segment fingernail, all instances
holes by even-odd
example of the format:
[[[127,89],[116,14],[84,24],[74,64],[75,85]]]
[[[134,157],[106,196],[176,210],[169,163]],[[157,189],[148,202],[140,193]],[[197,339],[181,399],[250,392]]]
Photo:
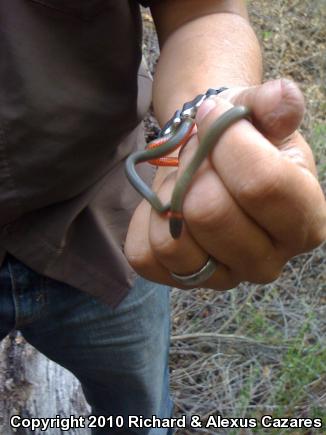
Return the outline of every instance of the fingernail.
[[[196,117],[196,122],[199,123],[206,117],[208,113],[216,107],[216,103],[213,99],[209,99],[203,102],[203,103],[198,110]]]

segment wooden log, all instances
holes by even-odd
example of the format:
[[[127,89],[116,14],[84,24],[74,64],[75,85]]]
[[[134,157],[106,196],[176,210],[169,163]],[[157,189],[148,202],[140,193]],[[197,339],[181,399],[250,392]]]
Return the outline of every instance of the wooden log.
[[[13,333],[0,343],[0,435],[34,434],[39,435],[46,433],[37,430],[33,432],[29,429],[13,429],[10,425],[10,416],[17,415],[22,417],[53,418],[57,416],[63,417],[76,416],[87,416],[90,412],[78,380],[68,371],[48,359],[27,343],[19,333]],[[46,431],[47,435],[55,435],[66,433],[77,435],[90,435],[90,430],[86,428],[63,431],[53,428]]]

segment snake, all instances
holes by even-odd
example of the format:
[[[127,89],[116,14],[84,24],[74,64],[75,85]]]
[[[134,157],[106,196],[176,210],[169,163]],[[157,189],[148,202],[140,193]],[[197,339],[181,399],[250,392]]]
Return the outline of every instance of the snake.
[[[141,179],[136,170],[136,165],[143,162],[148,162],[158,166],[178,166],[178,159],[173,157],[166,156],[176,149],[185,146],[192,134],[195,124],[195,120],[190,117],[186,117],[174,131],[166,135],[161,138],[155,139],[149,143],[145,149],[130,154],[126,160],[125,169],[126,175],[129,181],[142,197],[146,199],[150,204],[159,214],[167,216],[169,220],[169,230],[173,239],[177,239],[181,236],[184,220],[182,210],[185,197],[195,174],[201,164],[217,144],[218,141],[227,129],[239,120],[250,117],[250,107],[240,105],[233,107],[225,112],[213,122],[204,135],[199,145],[190,162],[176,182],[172,193],[171,200],[164,205],[155,192]]]

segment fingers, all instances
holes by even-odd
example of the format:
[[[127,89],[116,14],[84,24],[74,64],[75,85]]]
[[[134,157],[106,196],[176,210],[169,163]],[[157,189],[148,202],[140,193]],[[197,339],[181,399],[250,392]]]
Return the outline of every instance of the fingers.
[[[149,226],[149,241],[153,254],[157,260],[167,271],[171,271],[180,275],[189,275],[201,269],[206,263],[208,259],[208,251],[206,251],[204,246],[200,246],[188,231],[185,225],[183,229],[182,236],[176,240],[171,237],[167,218],[153,211],[151,215]],[[217,258],[219,265],[217,270],[213,276],[207,281],[202,284],[208,287],[218,289],[227,289],[235,287],[239,282],[230,270],[228,266],[224,264]],[[170,180],[163,184],[159,192],[160,197],[164,203],[169,201],[175,184],[174,180]]]
[[[256,224],[239,206],[224,186],[223,181],[216,175],[214,170],[207,171],[192,185],[184,204],[184,213],[188,230],[199,245],[213,257],[227,266],[235,278],[240,281],[249,281],[257,283],[265,283],[274,280],[280,273],[285,261],[275,248],[267,233]],[[203,195],[204,189],[209,190],[209,195]]]
[[[149,242],[149,235],[148,230],[150,218],[151,210],[150,204],[143,200],[136,210],[130,222],[124,248],[124,253],[129,263],[138,274],[152,281],[169,285],[175,285],[175,283],[170,277],[168,272],[155,257]]]
[[[267,233],[273,242],[282,247],[286,248],[287,255],[293,255],[306,249],[307,234],[314,212],[323,216],[323,212],[316,210],[323,203],[321,189],[312,174],[304,170],[292,161],[284,157],[280,151],[246,120],[242,120],[225,132],[212,152],[211,161],[213,167],[232,197],[243,211],[263,230]],[[218,105],[210,111],[197,127],[200,141],[212,122],[222,113],[230,107],[230,103],[217,98]]]
[[[234,288],[240,281],[247,280],[254,282],[269,282],[278,276],[285,261],[277,253],[267,235],[253,222],[242,211],[225,188],[212,166],[206,161],[199,170],[184,203],[185,225],[181,238],[177,240],[172,239],[169,230],[168,220],[154,211],[147,215],[149,222],[149,235],[147,240],[141,242],[142,250],[146,249],[148,259],[153,258],[158,268],[167,274],[172,271],[180,275],[189,275],[201,269],[210,255],[219,262],[219,266],[215,273],[210,279],[202,284],[206,287],[221,289]],[[163,203],[168,202],[171,197],[175,182],[171,177],[160,187],[159,196]],[[183,166],[188,164],[187,160],[198,145],[193,138],[187,151],[182,158],[180,169],[182,171]],[[137,227],[140,232],[147,226],[143,216],[139,217]],[[146,270],[146,266],[141,269]]]
[[[200,167],[186,196],[183,207],[184,216],[187,230],[199,246],[220,262],[226,265],[230,270],[233,277],[240,282],[244,280],[261,283],[269,282],[279,275],[285,262],[283,257],[275,248],[267,233],[261,228],[245,213],[230,194],[219,176],[207,159]],[[191,142],[180,163],[180,170],[188,166],[197,145]]]
[[[246,105],[251,108],[253,125],[262,133],[290,159],[300,166],[305,167],[316,176],[316,168],[312,152],[309,146],[295,130],[299,127],[301,121],[304,113],[304,101],[303,96],[297,85],[292,81],[284,79],[267,82],[260,86],[255,86],[247,88],[235,88],[227,90],[221,94],[221,98],[225,99],[235,105]],[[207,114],[210,108],[200,108],[204,112],[199,114],[202,118]],[[291,135],[296,135],[295,141],[289,142]],[[291,146],[295,142],[295,149]]]
[[[141,275],[149,280],[185,289],[190,288],[175,281],[170,275],[170,271],[180,274],[192,273],[201,269],[206,262],[208,257],[206,253],[187,237],[183,237],[180,241],[174,241],[168,233],[168,228],[167,221],[152,210],[149,204],[144,200],[138,207],[135,212],[129,226],[124,252],[131,266]],[[212,278],[208,282],[203,283],[206,287],[223,290],[235,287],[238,283],[231,275],[229,270],[223,265],[219,265],[217,270]],[[171,243],[170,247],[166,240]],[[164,235],[167,236],[165,240]]]
[[[299,126],[302,120],[304,112],[304,99],[302,94],[297,85],[292,81],[285,79],[279,79],[264,83],[263,85],[246,88],[239,88],[231,89],[220,95],[235,105],[248,105],[252,110],[252,118],[254,126],[275,144],[281,143],[293,133]]]
[[[312,155],[308,145],[298,133],[294,132],[301,120],[304,108],[302,96],[295,85],[286,81],[274,81],[260,87],[235,91],[229,95],[234,103],[249,105],[252,109],[254,125],[246,120],[241,120],[231,127],[221,136],[212,152],[196,172],[183,204],[184,224],[180,240],[174,240],[170,235],[167,217],[156,214],[145,201],[138,207],[130,224],[125,251],[131,265],[145,278],[186,289],[171,277],[170,271],[180,275],[189,275],[201,269],[206,263],[209,257],[213,257],[219,264],[213,276],[201,285],[216,289],[234,288],[241,280],[262,283],[273,281],[280,273],[284,264],[290,257],[315,247],[326,238],[326,208],[323,193],[314,175],[314,167]],[[163,203],[170,201],[176,180],[188,165],[198,146],[197,137],[193,137],[181,153],[179,170],[168,178],[162,177],[157,185],[158,193]],[[233,105],[220,97],[216,101],[208,100],[202,105],[197,116],[198,137],[202,141],[212,122]]]

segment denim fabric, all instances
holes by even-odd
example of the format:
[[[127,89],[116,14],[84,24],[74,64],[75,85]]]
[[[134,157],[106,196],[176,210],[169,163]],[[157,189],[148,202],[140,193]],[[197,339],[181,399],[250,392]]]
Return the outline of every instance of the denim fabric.
[[[0,339],[4,338],[13,328],[19,329],[27,341],[48,357],[74,373],[80,381],[87,400],[92,408],[92,414],[105,415],[123,415],[127,419],[128,415],[170,417],[172,412],[172,402],[169,395],[168,357],[170,329],[169,314],[169,288],[150,282],[138,277],[132,290],[117,308],[112,308],[100,302],[89,295],[70,286],[38,274],[13,257],[8,254],[0,271]],[[155,435],[172,434],[166,429],[133,429],[131,430],[97,430],[92,434],[142,434]]]

